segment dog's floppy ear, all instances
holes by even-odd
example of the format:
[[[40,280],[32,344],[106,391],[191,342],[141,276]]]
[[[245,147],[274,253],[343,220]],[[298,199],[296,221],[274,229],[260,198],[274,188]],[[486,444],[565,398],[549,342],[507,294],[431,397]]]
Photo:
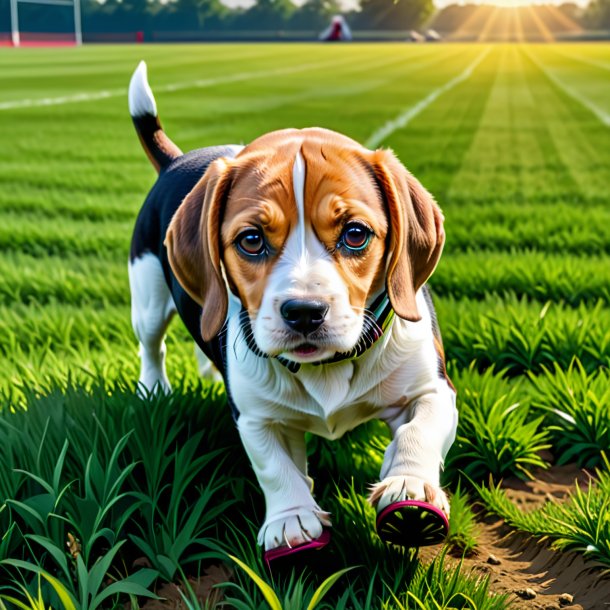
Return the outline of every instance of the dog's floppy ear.
[[[397,315],[406,320],[417,321],[421,319],[416,303],[415,295],[417,291],[426,281],[435,269],[444,244],[443,215],[432,196],[405,168],[391,151],[378,150],[373,153],[372,165],[387,208],[390,228],[388,245],[390,256],[388,263],[386,277],[386,287],[391,304]]]
[[[227,288],[222,274],[221,263],[220,227],[227,197],[230,189],[232,172],[227,161],[221,158],[211,164],[204,175],[184,199],[171,221],[166,234],[165,243],[171,268],[182,287],[202,307],[201,326],[201,336],[207,342],[218,334],[226,319],[228,308],[228,299]]]

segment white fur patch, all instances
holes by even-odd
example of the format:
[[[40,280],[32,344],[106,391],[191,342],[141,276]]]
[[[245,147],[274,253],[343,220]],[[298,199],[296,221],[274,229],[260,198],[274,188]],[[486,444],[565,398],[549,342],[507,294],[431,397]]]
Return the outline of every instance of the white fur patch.
[[[296,204],[297,204],[299,241],[301,249],[301,254],[305,254],[305,212],[304,201],[305,179],[306,168],[304,160],[299,150],[296,156],[293,168],[293,186]]]
[[[130,82],[128,95],[129,103],[129,108],[131,116],[135,118],[148,115],[157,116],[157,109],[155,100],[147,78],[147,66],[145,62],[141,61],[133,74]]]
[[[165,279],[159,259],[151,253],[147,253],[129,262],[128,269],[131,294],[132,326],[140,344],[141,370],[139,382],[147,391],[152,391],[159,387],[166,391],[171,391],[165,368],[165,348],[164,339],[167,326],[176,309]]]

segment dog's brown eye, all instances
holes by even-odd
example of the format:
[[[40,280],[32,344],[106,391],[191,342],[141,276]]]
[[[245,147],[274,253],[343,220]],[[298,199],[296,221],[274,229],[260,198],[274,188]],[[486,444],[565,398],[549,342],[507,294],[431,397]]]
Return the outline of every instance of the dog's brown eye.
[[[363,224],[357,223],[348,223],[345,227],[341,235],[339,246],[344,245],[350,252],[359,252],[365,249],[369,244],[372,234],[371,230]]]
[[[262,232],[256,229],[248,229],[240,234],[235,242],[238,249],[244,254],[248,256],[258,256],[266,252],[266,244]]]

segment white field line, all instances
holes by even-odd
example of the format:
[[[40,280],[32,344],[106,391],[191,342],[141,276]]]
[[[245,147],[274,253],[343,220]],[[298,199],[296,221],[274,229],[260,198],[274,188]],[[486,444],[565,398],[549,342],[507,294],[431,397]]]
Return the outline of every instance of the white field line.
[[[240,73],[214,78],[166,84],[153,87],[155,92],[173,92],[188,89],[205,88],[217,85],[273,76],[280,76],[302,72],[310,69],[330,67],[352,62],[351,57],[329,62],[312,63],[269,70]],[[0,102],[0,111],[14,109],[60,105],[72,103],[88,102],[115,97],[127,96],[127,87],[123,88],[80,93],[58,97],[40,98],[29,98]]]
[[[491,47],[487,47],[477,58],[458,75],[433,91],[414,105],[407,108],[399,115],[395,118],[387,122],[374,132],[370,136],[365,143],[365,147],[372,148],[376,147],[380,144],[390,135],[397,130],[405,127],[413,119],[428,107],[442,95],[460,83],[468,79],[477,67],[490,52]]]
[[[578,91],[558,78],[536,58],[531,54],[529,50],[524,48],[524,52],[548,79],[567,95],[578,102],[596,116],[606,127],[610,127],[610,114],[584,96]]]
[[[568,54],[557,50],[554,47],[553,51],[559,55],[566,58],[596,67],[609,71],[610,71],[610,63],[608,63],[589,58],[587,58],[580,56]]]

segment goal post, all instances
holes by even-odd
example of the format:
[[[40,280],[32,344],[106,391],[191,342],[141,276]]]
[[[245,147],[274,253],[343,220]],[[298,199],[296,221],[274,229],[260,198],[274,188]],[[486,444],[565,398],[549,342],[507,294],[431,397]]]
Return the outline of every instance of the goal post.
[[[22,42],[19,24],[19,4],[33,4],[55,6],[73,7],[74,25],[74,36],[76,45],[82,45],[82,35],[81,12],[80,0],[10,0],[11,26],[11,37],[12,45],[16,47],[20,47]]]

